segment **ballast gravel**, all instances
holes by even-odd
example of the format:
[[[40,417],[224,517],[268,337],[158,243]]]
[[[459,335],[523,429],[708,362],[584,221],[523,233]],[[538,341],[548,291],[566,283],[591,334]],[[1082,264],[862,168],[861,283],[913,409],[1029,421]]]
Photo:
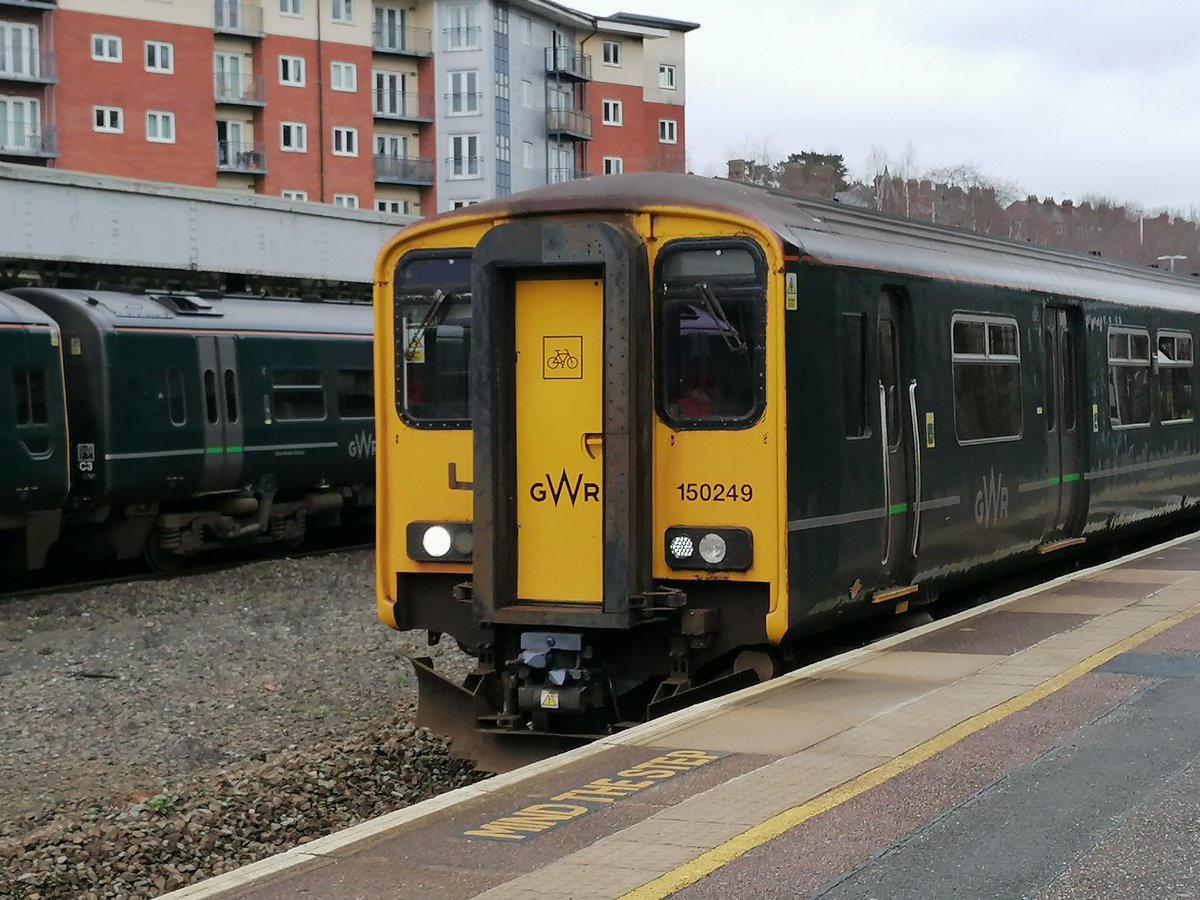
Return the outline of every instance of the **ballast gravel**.
[[[0,898],[150,898],[481,778],[468,763],[449,758],[444,740],[413,725],[417,687],[404,653],[428,652],[448,674],[465,674],[471,663],[448,642],[426,649],[423,632],[393,633],[375,617],[372,553],[357,551],[247,564],[225,570],[33,598],[0,602]]]

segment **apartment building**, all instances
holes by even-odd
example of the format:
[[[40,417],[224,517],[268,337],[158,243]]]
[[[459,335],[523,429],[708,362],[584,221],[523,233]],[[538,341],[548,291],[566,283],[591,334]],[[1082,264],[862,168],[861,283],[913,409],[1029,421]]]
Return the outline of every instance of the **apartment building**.
[[[547,183],[620,171],[684,171],[684,40],[696,24],[625,13],[600,19],[544,0],[277,0],[0,0],[0,160],[256,193],[408,215],[429,214]]]

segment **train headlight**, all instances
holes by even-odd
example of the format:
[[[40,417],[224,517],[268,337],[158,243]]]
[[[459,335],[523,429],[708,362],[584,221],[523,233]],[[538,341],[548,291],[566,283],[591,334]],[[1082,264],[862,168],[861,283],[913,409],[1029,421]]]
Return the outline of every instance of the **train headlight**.
[[[472,556],[473,546],[473,534],[471,522],[414,522],[408,524],[406,531],[408,557],[414,560],[425,562],[469,562]]]
[[[753,536],[749,529],[737,527],[708,527],[674,526],[667,529],[665,535],[665,554],[668,567],[679,570],[728,571],[746,571],[751,567],[753,560]]]

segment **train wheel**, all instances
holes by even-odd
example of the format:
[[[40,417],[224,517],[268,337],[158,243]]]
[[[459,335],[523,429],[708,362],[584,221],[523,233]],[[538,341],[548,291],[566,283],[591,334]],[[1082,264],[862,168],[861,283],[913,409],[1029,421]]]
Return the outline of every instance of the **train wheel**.
[[[152,533],[144,545],[142,555],[144,560],[150,569],[161,574],[173,574],[177,572],[183,567],[186,557],[179,554],[170,552],[165,549]]]

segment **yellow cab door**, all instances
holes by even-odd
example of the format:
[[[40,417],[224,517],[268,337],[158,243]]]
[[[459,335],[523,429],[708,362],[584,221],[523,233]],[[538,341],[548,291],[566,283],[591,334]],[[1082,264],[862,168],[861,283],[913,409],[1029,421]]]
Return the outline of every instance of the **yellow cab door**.
[[[519,280],[515,286],[517,595],[518,600],[600,604],[603,593],[603,287],[599,279]]]

